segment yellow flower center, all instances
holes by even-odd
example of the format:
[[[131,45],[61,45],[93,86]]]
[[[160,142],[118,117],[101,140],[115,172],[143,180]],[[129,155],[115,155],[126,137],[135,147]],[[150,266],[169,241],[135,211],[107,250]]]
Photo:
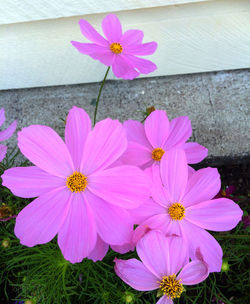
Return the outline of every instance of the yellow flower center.
[[[122,53],[123,49],[122,45],[119,43],[113,43],[110,45],[110,49],[113,53],[118,54]]]
[[[173,220],[180,220],[184,218],[185,214],[185,209],[183,205],[179,203],[175,203],[173,204],[168,208],[168,212],[170,216]]]
[[[66,183],[67,187],[69,188],[71,192],[73,192],[77,193],[85,190],[87,185],[87,177],[81,173],[76,171],[68,177]]]
[[[158,161],[160,161],[162,157],[165,152],[162,148],[155,148],[152,152],[152,159]]]
[[[221,195],[226,197],[227,195],[226,191],[224,190],[222,190],[221,193]]]
[[[169,298],[173,299],[175,298],[179,298],[184,290],[184,288],[182,284],[180,283],[181,279],[177,280],[175,274],[168,276],[163,276],[162,280],[160,283],[160,291]]]

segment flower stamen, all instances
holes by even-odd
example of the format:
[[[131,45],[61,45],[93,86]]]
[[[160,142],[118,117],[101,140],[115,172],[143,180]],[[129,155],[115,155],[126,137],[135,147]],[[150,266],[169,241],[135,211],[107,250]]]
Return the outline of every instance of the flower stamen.
[[[168,276],[163,276],[162,280],[160,283],[160,291],[169,298],[173,299],[175,298],[179,298],[184,290],[184,288],[182,284],[180,283],[181,279],[177,280],[175,274]]]
[[[70,191],[73,192],[78,193],[85,190],[87,185],[87,177],[81,173],[76,171],[75,170],[67,179],[66,184]]]
[[[119,43],[115,43],[117,42],[113,43],[110,45],[110,49],[113,53],[118,54],[122,53],[123,49],[122,45]]]
[[[173,220],[180,220],[184,218],[185,214],[185,209],[183,205],[179,203],[175,203],[173,204],[168,208],[168,212],[170,216]]]
[[[152,159],[158,161],[160,161],[162,157],[165,152],[162,148],[155,148],[152,152]]]

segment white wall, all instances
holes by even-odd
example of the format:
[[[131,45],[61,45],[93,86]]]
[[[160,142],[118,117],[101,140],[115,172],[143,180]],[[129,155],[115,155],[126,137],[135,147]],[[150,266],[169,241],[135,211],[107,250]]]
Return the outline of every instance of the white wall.
[[[115,12],[121,20],[124,30],[137,28],[144,31],[145,41],[156,40],[159,45],[157,52],[152,56],[146,57],[158,64],[158,70],[148,76],[157,76],[245,68],[250,68],[250,0],[219,0],[215,1],[207,0],[200,1],[194,0],[122,1],[100,1],[101,5],[94,5],[97,1],[69,1],[63,0],[49,1],[26,1],[8,0],[1,4],[0,19],[0,89],[7,89],[82,83],[100,81],[103,77],[106,67],[90,58],[77,52],[70,44],[71,40],[87,42],[80,32],[78,20],[82,18],[87,20],[99,30],[102,18],[109,12]],[[87,6],[82,10],[78,3],[83,3]],[[15,6],[15,2],[19,3],[19,11]],[[51,7],[48,3],[53,3],[54,11]],[[114,78],[111,72],[110,78]]]

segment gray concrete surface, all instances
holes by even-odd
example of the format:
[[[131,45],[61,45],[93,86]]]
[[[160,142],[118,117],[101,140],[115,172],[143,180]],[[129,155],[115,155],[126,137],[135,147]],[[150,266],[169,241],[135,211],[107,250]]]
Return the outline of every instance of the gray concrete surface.
[[[219,72],[161,77],[142,79],[138,79],[131,81],[108,81],[104,88],[99,107],[98,120],[108,117],[117,118],[121,121],[128,119],[136,119],[141,120],[143,116],[142,112],[149,106],[153,105],[157,108],[166,110],[170,119],[182,115],[188,115],[192,121],[193,131],[192,140],[196,141],[207,147],[209,151],[209,159],[218,158],[243,158],[250,155],[249,137],[250,123],[249,117],[250,111],[250,70],[236,70]],[[60,118],[65,118],[67,112],[74,105],[82,107],[93,117],[94,107],[90,102],[96,98],[100,83],[87,84],[3,91],[0,91],[0,108],[5,107],[8,123],[17,118],[19,125],[19,129],[30,124],[44,124],[52,127],[63,136],[64,124]],[[8,142],[12,148],[16,143],[16,135]]]

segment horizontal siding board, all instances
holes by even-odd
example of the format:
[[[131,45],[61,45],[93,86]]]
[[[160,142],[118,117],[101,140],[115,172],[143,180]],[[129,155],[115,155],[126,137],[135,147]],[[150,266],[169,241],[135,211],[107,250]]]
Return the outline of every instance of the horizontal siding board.
[[[237,1],[237,5],[232,1],[224,1],[195,4],[184,6],[173,6],[150,9],[144,9],[118,13],[125,29],[138,28],[144,31],[146,41],[156,40],[160,46],[154,55],[146,57],[157,64],[158,70],[148,76],[158,76],[244,68],[250,68],[250,23],[249,2],[241,0]],[[0,26],[0,89],[7,89],[95,82],[102,79],[106,69],[101,63],[77,52],[70,44],[70,39],[84,42],[88,41],[81,35],[78,24],[79,17],[67,18],[7,25]],[[89,15],[87,19],[100,30],[100,24],[104,15]],[[114,74],[110,73],[109,79],[114,79]]]

